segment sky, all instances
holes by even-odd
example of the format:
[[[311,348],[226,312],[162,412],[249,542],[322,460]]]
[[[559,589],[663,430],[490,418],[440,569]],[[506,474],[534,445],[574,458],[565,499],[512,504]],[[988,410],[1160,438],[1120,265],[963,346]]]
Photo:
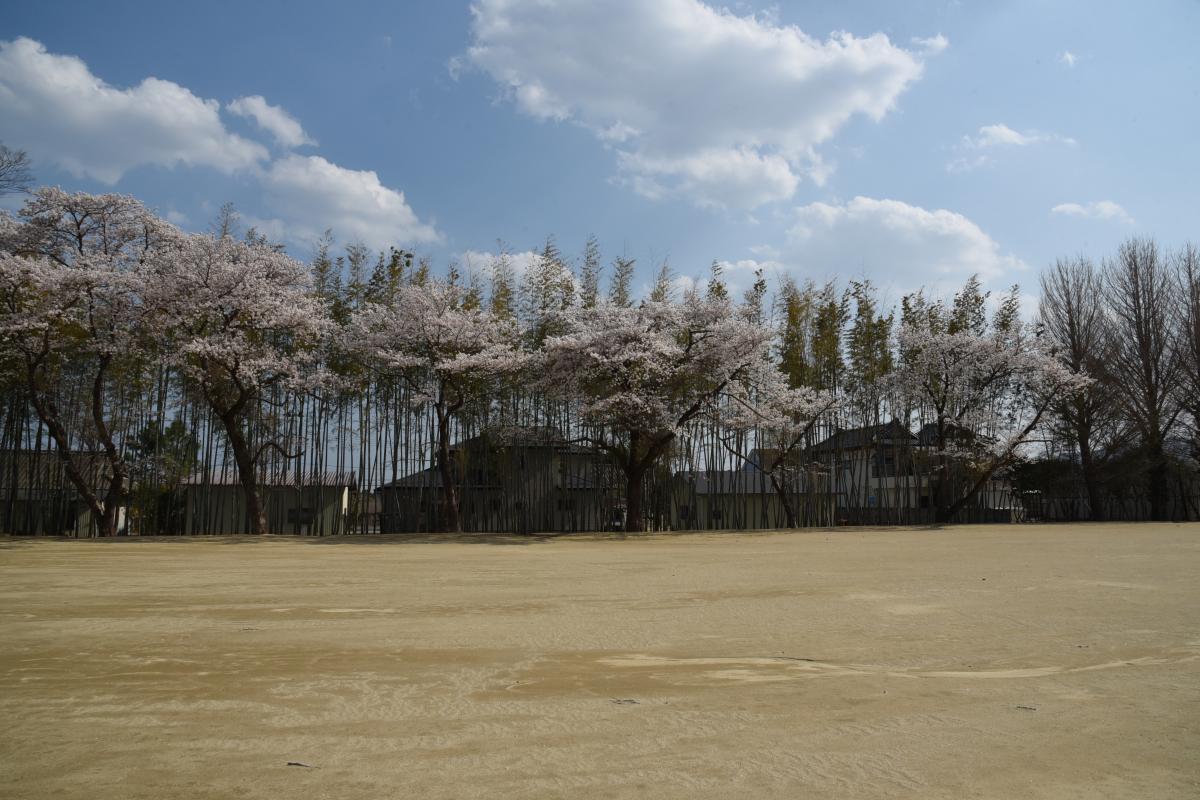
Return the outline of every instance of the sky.
[[[681,282],[704,279],[716,259],[735,291],[749,286],[760,267],[770,282],[870,278],[890,304],[919,286],[945,295],[975,273],[995,292],[1016,283],[1033,294],[1039,271],[1060,256],[1106,257],[1129,235],[1153,236],[1168,248],[1200,239],[1200,48],[1200,2],[950,1],[708,4],[694,0],[478,0],[472,3],[339,2],[107,2],[10,3],[0,17],[0,143],[29,152],[38,182],[77,191],[131,193],[186,230],[204,231],[224,202],[298,258],[309,259],[322,232],[378,250],[393,245],[427,255],[441,268],[453,260],[480,269],[502,247],[522,262],[552,234],[563,253],[577,259],[589,234],[598,237],[606,264],[619,254],[638,259],[638,288],[646,288],[665,259]]]

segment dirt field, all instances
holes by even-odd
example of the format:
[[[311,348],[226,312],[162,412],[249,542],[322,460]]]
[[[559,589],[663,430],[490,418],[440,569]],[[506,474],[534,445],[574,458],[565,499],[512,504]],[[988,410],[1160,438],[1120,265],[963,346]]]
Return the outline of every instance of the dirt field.
[[[665,536],[621,540],[492,538],[445,543],[356,540],[233,539],[88,542],[0,540],[0,796],[7,798],[741,798],[1200,798],[1200,524],[1014,527]]]

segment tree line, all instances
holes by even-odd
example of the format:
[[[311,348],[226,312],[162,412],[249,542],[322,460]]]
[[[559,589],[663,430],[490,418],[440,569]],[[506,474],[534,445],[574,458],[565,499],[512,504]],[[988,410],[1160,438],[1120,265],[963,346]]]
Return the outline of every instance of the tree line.
[[[1171,502],[1173,479],[1193,481],[1200,444],[1200,266],[1195,246],[1164,252],[1150,239],[1129,239],[1099,265],[1083,256],[1061,260],[1043,272],[1036,319],[1023,320],[1017,288],[992,298],[973,277],[948,299],[916,291],[888,310],[869,280],[819,284],[783,277],[774,290],[761,270],[748,290],[735,298],[717,261],[705,281],[681,287],[665,262],[642,298],[634,284],[635,260],[620,255],[606,263],[594,237],[573,260],[550,238],[522,271],[504,248],[486,264],[433,264],[398,247],[378,254],[354,242],[339,250],[328,233],[305,265],[240,220],[227,206],[206,233],[184,233],[132,198],[41,188],[14,214],[0,215],[0,452],[52,453],[71,488],[89,509],[97,535],[114,535],[133,520],[142,534],[170,531],[181,489],[229,476],[241,486],[248,532],[270,532],[261,486],[272,477],[352,470],[360,483],[343,532],[369,532],[372,488],[429,469],[442,530],[462,530],[466,464],[459,443],[483,432],[549,430],[558,446],[583,448],[603,461],[627,531],[654,524],[656,491],[682,471],[751,471],[774,494],[787,526],[805,524],[800,495],[843,493],[841,453],[818,449],[849,430],[894,424],[924,435],[923,465],[932,519],[952,521],[1000,476],[1031,493],[1086,498],[1081,515],[1102,518],[1114,494],[1138,491],[1154,520],[1182,513]],[[15,498],[17,461],[0,480]]]

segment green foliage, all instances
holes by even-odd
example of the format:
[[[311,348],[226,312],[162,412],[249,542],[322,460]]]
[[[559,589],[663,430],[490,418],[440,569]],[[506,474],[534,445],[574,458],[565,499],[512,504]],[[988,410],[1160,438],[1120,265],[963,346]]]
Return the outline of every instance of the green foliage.
[[[610,285],[609,299],[612,304],[621,307],[627,308],[632,306],[632,281],[636,260],[622,256],[615,259],[613,266],[613,273]]]
[[[505,320],[513,320],[516,314],[515,301],[514,275],[511,261],[511,257],[503,243],[499,243],[499,254],[493,261],[491,268],[490,307],[491,312],[499,318]]]
[[[710,277],[707,284],[707,296],[709,300],[722,301],[728,300],[728,289],[722,277],[723,272],[723,268],[720,262],[714,259],[711,264],[710,269]]]
[[[843,338],[849,315],[849,295],[846,291],[839,296],[835,282],[831,281],[823,287],[816,299],[811,338],[812,356],[814,372],[812,386],[818,389],[835,390],[840,387],[845,365],[843,355]]]
[[[955,295],[946,328],[949,333],[969,332],[977,336],[983,335],[987,328],[986,302],[991,292],[983,292],[977,275],[972,275],[961,290]]]
[[[810,280],[802,289],[788,276],[781,287],[777,301],[780,316],[779,345],[780,370],[787,376],[790,389],[813,385],[813,370],[808,347],[814,302],[815,290]]]
[[[648,298],[654,302],[668,302],[672,300],[674,292],[672,284],[673,274],[668,260],[664,259],[657,274],[655,282]]]
[[[892,339],[893,315],[889,314],[885,316],[879,313],[876,291],[869,280],[851,282],[849,292],[855,306],[855,311],[847,339],[847,349],[850,365],[849,385],[857,394],[872,393],[871,402],[877,402],[876,390],[883,380],[893,369],[893,356]]]
[[[597,238],[593,235],[588,237],[585,247],[580,272],[580,308],[592,308],[596,306],[599,298],[600,259],[601,255]]]
[[[762,267],[755,270],[755,280],[751,287],[744,294],[742,309],[742,315],[744,319],[757,324],[764,324],[764,311],[768,287]]]
[[[552,235],[546,239],[542,252],[529,269],[522,286],[524,315],[527,323],[530,343],[537,347],[548,337],[561,332],[562,324],[559,315],[575,304],[575,285],[571,271],[561,254]]]

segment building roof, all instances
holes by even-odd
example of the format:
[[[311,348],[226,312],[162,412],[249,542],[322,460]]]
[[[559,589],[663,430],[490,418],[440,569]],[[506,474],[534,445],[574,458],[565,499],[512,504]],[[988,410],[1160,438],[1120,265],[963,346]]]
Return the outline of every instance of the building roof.
[[[396,479],[380,486],[379,490],[396,489],[439,489],[443,486],[440,471],[434,466]],[[572,472],[568,472],[561,475],[559,488],[570,490],[591,490],[607,488],[607,485],[602,478]],[[467,488],[499,491],[502,487],[497,484],[473,484],[469,486],[459,483],[460,488]]]
[[[0,450],[0,487],[22,490],[56,490],[64,487],[74,490],[56,450],[27,451],[23,450]],[[96,452],[75,452],[70,455],[91,487],[99,489],[110,474],[104,454]]]
[[[503,447],[553,447],[564,443],[564,438],[561,432],[551,426],[499,426],[486,429],[479,434],[450,445],[450,450],[472,449],[482,447],[498,448]]]
[[[285,472],[272,473],[259,477],[258,482],[259,487],[280,488],[309,488],[314,487],[353,488],[357,486],[355,471],[305,471],[289,470]],[[241,481],[235,468],[211,473],[197,472],[184,479],[183,486],[240,486]]]
[[[443,486],[439,470],[433,466],[411,474],[397,478],[379,487],[381,489],[397,489],[420,488],[439,489]]]
[[[917,444],[917,438],[902,424],[897,419],[890,422],[875,426],[869,426],[838,431],[813,447],[813,452],[824,452],[859,449],[880,445],[889,446],[911,446]]]
[[[693,491],[698,495],[737,494],[774,494],[774,490],[769,479],[762,473],[739,470],[715,470],[713,471],[683,471],[676,473],[676,478],[691,484]]]
[[[966,428],[953,423],[946,423],[946,436],[949,441],[961,443],[968,443],[976,441],[990,442],[990,437],[979,436],[972,431]],[[937,445],[937,424],[932,422],[923,426],[917,434],[918,443],[925,447],[932,447]]]

